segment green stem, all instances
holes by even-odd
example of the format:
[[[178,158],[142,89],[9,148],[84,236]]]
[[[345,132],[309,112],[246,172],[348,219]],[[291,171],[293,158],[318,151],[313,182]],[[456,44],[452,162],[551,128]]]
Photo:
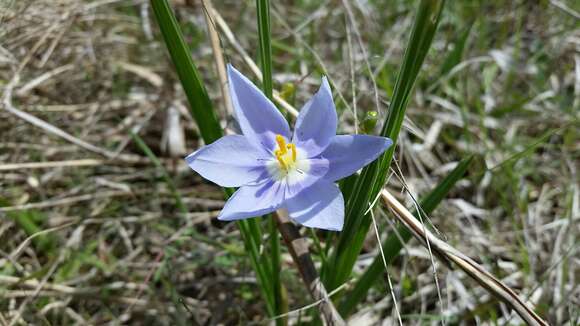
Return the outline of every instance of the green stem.
[[[265,95],[271,100],[273,99],[272,64],[271,34],[270,27],[270,23],[269,0],[256,0],[260,52],[261,66],[263,78],[262,87]],[[285,313],[282,295],[282,286],[280,278],[280,254],[280,239],[278,235],[277,225],[272,216],[269,217],[269,222],[270,251],[271,275],[275,307],[275,313],[280,314]],[[285,323],[285,319],[277,319],[275,324],[282,325]]]

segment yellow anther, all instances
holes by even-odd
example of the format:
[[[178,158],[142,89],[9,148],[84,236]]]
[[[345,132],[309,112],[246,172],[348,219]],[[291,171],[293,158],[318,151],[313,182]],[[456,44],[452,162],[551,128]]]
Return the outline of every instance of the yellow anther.
[[[274,152],[276,153],[275,154],[277,159],[281,167],[285,170],[288,168],[286,162],[285,163],[284,158],[285,154],[281,152],[283,151],[278,150]]]
[[[278,145],[279,149],[279,150],[281,153],[282,154],[286,154],[287,151],[286,144],[285,140],[283,136],[278,134],[277,136],[276,134],[276,141]]]
[[[292,169],[293,169],[296,162],[297,155],[297,151],[296,146],[292,143],[287,144],[285,138],[281,135],[276,135],[276,142],[278,145],[278,149],[275,150],[274,153],[281,169],[287,172]]]
[[[296,161],[297,151],[296,153],[296,148],[295,144],[291,143],[286,146],[288,147],[286,148],[291,149],[292,153],[292,161],[294,162]]]

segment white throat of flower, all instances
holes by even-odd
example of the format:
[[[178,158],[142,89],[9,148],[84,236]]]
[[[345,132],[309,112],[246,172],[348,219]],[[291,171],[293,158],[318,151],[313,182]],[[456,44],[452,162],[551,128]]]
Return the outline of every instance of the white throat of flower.
[[[276,143],[279,145],[273,154],[275,159],[271,160],[267,163],[267,169],[274,180],[281,181],[285,179],[288,184],[293,184],[302,180],[306,177],[306,173],[310,170],[310,164],[309,160],[305,158],[303,151],[296,147],[296,145],[292,143],[286,143],[285,138],[281,135],[276,135]]]

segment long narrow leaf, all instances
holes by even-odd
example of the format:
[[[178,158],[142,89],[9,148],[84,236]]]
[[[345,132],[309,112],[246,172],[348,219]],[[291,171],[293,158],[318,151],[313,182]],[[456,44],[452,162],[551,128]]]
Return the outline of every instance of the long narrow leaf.
[[[263,80],[262,85],[264,93],[273,102],[272,62],[271,36],[270,25],[269,0],[256,0],[260,55]],[[282,286],[280,278],[280,240],[276,223],[274,219],[270,215],[269,221],[270,255],[271,271],[271,282],[273,291],[275,315],[280,315],[284,313],[283,307],[286,306],[283,302],[282,293]],[[277,318],[276,323],[283,326],[285,320]]]
[[[259,40],[260,48],[259,46],[260,52],[261,66],[263,79],[262,81],[264,94],[271,100],[273,100],[272,95],[273,90],[272,73],[272,59],[271,38],[270,23],[269,0],[256,0]]]

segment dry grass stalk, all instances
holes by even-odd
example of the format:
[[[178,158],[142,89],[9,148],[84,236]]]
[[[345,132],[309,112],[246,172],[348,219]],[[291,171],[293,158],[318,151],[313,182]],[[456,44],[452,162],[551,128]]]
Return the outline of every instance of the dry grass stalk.
[[[230,28],[222,17],[217,10],[213,9],[212,13],[214,20],[218,25],[222,31],[223,34],[235,49],[241,55],[243,59],[257,78],[261,81],[262,79],[262,75],[260,69],[243,48],[236,39]],[[291,105],[285,100],[281,97],[278,91],[274,90],[273,97],[275,102],[294,116],[298,116],[298,111]]]
[[[217,70],[223,102],[226,110],[226,113],[230,115],[234,112],[230,97],[229,89],[227,85],[227,77],[224,58],[218,34],[216,30],[215,23],[213,16],[214,11],[213,5],[210,0],[201,0],[204,8],[204,16],[206,19],[206,23],[213,53]]]

